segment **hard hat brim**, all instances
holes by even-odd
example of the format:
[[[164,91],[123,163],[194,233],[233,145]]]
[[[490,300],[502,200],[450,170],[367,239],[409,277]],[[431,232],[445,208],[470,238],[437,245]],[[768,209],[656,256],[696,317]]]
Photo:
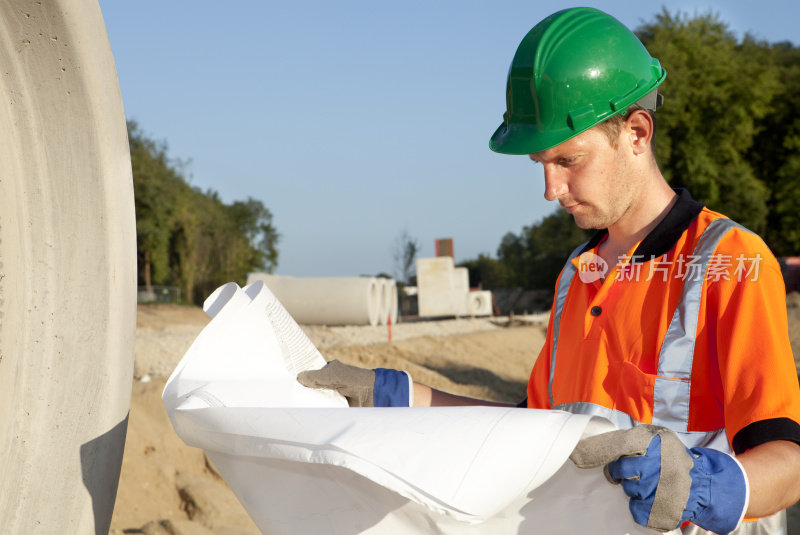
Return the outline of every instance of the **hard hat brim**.
[[[536,125],[515,123],[507,124],[502,122],[490,139],[489,146],[492,151],[503,154],[516,155],[526,155],[540,152],[556,146],[576,136],[582,132],[567,128],[542,132]]]

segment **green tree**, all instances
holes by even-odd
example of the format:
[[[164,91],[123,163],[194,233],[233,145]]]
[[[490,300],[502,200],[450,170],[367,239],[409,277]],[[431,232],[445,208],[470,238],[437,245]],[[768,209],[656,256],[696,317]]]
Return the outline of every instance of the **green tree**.
[[[671,185],[687,187],[697,199],[705,202],[709,207],[732,217],[757,232],[763,232],[767,224],[769,189],[755,171],[747,155],[753,145],[762,120],[772,111],[771,103],[780,89],[779,72],[774,63],[768,47],[747,36],[740,42],[718,16],[710,14],[692,18],[679,13],[672,15],[665,8],[653,22],[642,26],[637,33],[652,55],[658,58],[669,73],[661,89],[665,97],[665,105],[658,111],[657,144],[658,158],[663,174]]]
[[[180,170],[181,164],[168,160],[165,144],[152,141],[143,134],[135,123],[130,122],[129,131],[136,211],[140,282],[150,290],[152,284],[176,285],[180,287],[186,300],[190,302],[199,302],[219,285],[229,281],[244,282],[248,273],[255,270],[271,272],[277,265],[279,235],[273,223],[271,212],[258,200],[250,198],[227,205],[221,201],[217,193],[213,191],[203,192],[187,184]]]
[[[800,93],[796,90],[800,83],[800,48],[788,42],[771,45],[770,50],[781,81],[780,91],[773,97],[771,112],[760,120],[754,144],[748,155],[759,178],[770,188],[769,209],[765,239],[774,252],[780,256],[797,255],[800,250],[800,165]]]
[[[200,301],[222,283],[229,281],[238,281],[243,284],[249,272],[256,271],[271,272],[277,264],[279,235],[272,222],[272,214],[261,202],[252,198],[227,205],[220,200],[216,192],[210,191],[204,193],[193,188],[185,191],[178,205],[173,227],[171,244],[173,275],[189,298],[195,302]]]
[[[278,262],[278,253],[277,246],[280,236],[273,223],[272,213],[257,199],[249,198],[245,201],[236,201],[228,208],[231,220],[239,235],[246,240],[238,244],[234,256],[235,260],[233,264],[237,270],[255,268],[262,272],[272,273]]]
[[[505,266],[508,276],[506,280],[506,287],[525,287],[530,276],[529,277],[530,265],[530,257],[526,254],[524,237],[526,232],[525,227],[520,235],[515,234],[512,232],[507,232],[503,237],[497,251],[498,261]]]
[[[498,259],[514,274],[507,280],[514,286],[529,289],[552,289],[564,263],[573,249],[590,238],[593,232],[582,229],[575,225],[572,216],[563,210],[558,209],[532,226],[525,226],[519,236],[509,232],[505,235],[498,249]]]
[[[152,284],[166,284],[170,276],[169,259],[170,233],[177,195],[182,179],[168,162],[166,154],[166,146],[155,142],[144,136],[136,123],[130,120],[128,128],[135,201],[138,254],[138,269],[142,283],[150,292]]]
[[[395,264],[395,273],[400,281],[406,284],[410,284],[416,270],[415,263],[417,255],[421,247],[419,242],[416,238],[411,236],[404,228],[396,238],[394,247],[393,256]]]
[[[517,286],[513,272],[510,267],[501,261],[485,254],[480,254],[477,259],[460,262],[458,266],[468,268],[470,279],[470,286],[477,287],[487,290],[513,287]]]

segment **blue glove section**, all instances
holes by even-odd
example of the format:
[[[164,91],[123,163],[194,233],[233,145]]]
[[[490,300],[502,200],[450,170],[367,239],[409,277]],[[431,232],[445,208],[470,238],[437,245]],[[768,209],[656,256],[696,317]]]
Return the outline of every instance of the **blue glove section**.
[[[375,375],[373,394],[373,403],[374,407],[410,407],[409,376],[404,372],[392,369],[380,368],[374,369]]]
[[[747,483],[741,467],[731,456],[716,450],[704,448],[686,449],[694,464],[690,471],[691,485],[689,497],[683,512],[682,519],[719,534],[726,534],[736,528],[743,514],[747,499]],[[629,507],[636,523],[647,526],[661,473],[661,436],[655,435],[644,456],[623,457],[608,464],[608,474],[622,485],[624,491],[630,498]]]
[[[747,499],[747,483],[742,468],[731,456],[716,450],[704,448],[694,448],[688,451],[694,456],[694,466],[690,472],[692,483],[689,500],[683,519],[720,534],[724,534],[735,529],[743,514]]]
[[[647,526],[661,472],[661,439],[659,435],[655,435],[644,456],[624,456],[615,461],[610,462],[607,466],[608,475],[616,482],[621,484],[624,491],[630,498],[629,507],[635,522],[643,526]]]

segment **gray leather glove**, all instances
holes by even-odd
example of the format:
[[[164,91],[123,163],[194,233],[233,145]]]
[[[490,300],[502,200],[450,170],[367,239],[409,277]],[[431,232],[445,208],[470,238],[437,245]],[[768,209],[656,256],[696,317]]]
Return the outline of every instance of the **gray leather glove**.
[[[342,394],[347,400],[351,407],[374,407],[374,387],[376,375],[375,371],[347,365],[337,360],[332,360],[324,367],[318,370],[312,370],[300,372],[297,377],[298,382],[304,386],[311,388],[333,389]]]
[[[569,458],[580,468],[591,468],[605,466],[606,477],[613,483],[622,483],[624,491],[631,497],[630,508],[636,522],[649,528],[664,532],[674,529],[684,520],[695,520],[685,513],[693,482],[690,472],[694,465],[692,456],[676,434],[667,428],[650,425],[641,425],[631,429],[614,431],[582,439]],[[620,458],[631,458],[632,462],[620,469],[618,463]],[[627,472],[621,476],[620,471]]]

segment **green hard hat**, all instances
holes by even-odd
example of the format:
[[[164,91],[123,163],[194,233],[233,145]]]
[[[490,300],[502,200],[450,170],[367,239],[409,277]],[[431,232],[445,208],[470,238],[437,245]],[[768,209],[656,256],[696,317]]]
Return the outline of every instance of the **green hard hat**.
[[[491,138],[489,146],[495,152],[509,154],[530,154],[549,149],[585,131],[616,114],[624,113],[629,106],[652,94],[655,102],[655,89],[665,80],[666,72],[631,31],[610,15],[593,8],[573,8],[554,13],[537,24],[524,38],[517,49],[509,70],[506,93],[507,107],[503,122]]]

